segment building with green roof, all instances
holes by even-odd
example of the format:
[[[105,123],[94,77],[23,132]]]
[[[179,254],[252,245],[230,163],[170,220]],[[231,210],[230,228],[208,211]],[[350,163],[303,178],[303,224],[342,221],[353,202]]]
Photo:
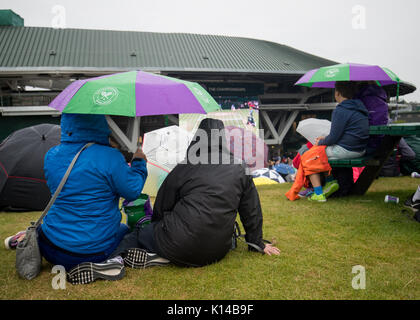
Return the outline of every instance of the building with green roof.
[[[10,18],[10,10],[0,10],[0,106],[2,115],[1,120],[9,115],[36,116],[58,116],[57,112],[46,107],[53,98],[74,80],[137,69],[201,83],[218,101],[234,98],[258,99],[260,107],[260,127],[265,130],[265,139],[268,144],[280,145],[300,113],[324,110],[330,111],[334,107],[332,90],[300,88],[293,86],[300,76],[312,69],[338,63],[284,45],[268,41],[238,37],[193,34],[74,29],[58,29],[42,27],[27,27],[18,23],[18,14],[14,19]],[[163,117],[144,117],[150,119],[142,119],[142,128],[146,130],[161,126]],[[403,94],[414,91],[415,87],[405,83],[402,87]],[[171,116],[171,120],[176,122],[176,117]],[[38,89],[28,90],[29,86]]]

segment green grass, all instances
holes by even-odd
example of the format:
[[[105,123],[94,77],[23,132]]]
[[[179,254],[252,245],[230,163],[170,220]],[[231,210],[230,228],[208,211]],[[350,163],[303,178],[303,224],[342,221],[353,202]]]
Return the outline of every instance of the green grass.
[[[376,180],[365,196],[331,199],[326,204],[310,203],[306,200],[290,202],[283,196],[291,184],[258,187],[264,214],[264,238],[275,242],[282,252],[280,256],[271,257],[249,252],[241,241],[236,250],[229,253],[221,262],[203,268],[156,267],[142,270],[128,269],[124,280],[114,282],[100,281],[87,285],[67,285],[65,290],[53,290],[51,282],[55,275],[50,273],[52,266],[44,261],[42,273],[32,281],[19,279],[14,268],[15,252],[0,249],[0,299],[419,299],[420,239],[420,224],[411,218],[411,212],[403,212],[402,204],[383,203],[386,193],[398,196],[402,202],[416,189],[419,180],[403,177],[399,178],[383,178]],[[10,213],[0,212],[0,233],[1,239],[26,227],[29,221],[36,219],[40,213]],[[351,285],[353,276],[352,267],[356,265],[363,265],[366,270],[366,290],[354,290]]]

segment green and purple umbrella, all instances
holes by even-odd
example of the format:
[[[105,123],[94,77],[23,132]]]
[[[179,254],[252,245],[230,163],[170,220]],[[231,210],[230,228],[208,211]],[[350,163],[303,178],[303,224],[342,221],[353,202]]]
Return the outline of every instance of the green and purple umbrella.
[[[295,85],[298,85],[315,88],[334,88],[336,81],[376,81],[377,84],[381,86],[391,85],[400,83],[398,76],[389,69],[374,65],[369,65],[348,63],[346,64],[341,64],[324,67],[318,69],[314,69],[308,72],[297,81]]]
[[[206,90],[196,83],[140,71],[131,71],[82,80],[74,81],[51,102],[49,106],[64,113],[93,114],[116,115],[134,117],[167,114],[196,113],[206,113],[220,110],[219,106]]]

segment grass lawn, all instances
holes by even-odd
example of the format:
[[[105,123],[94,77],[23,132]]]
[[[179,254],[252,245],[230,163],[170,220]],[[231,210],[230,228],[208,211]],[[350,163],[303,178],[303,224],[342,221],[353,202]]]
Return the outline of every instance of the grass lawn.
[[[420,223],[413,220],[411,211],[403,212],[402,204],[383,203],[386,194],[397,195],[402,203],[416,188],[420,180],[407,177],[396,178],[381,178],[375,181],[365,196],[331,199],[325,204],[313,204],[306,200],[289,202],[283,194],[290,188],[290,184],[259,186],[259,190],[264,216],[264,238],[275,242],[282,252],[280,256],[271,257],[249,252],[242,242],[219,263],[202,268],[156,267],[142,270],[128,269],[124,280],[114,282],[100,281],[87,285],[72,285],[67,283],[65,290],[54,290],[51,285],[52,279],[51,266],[44,259],[42,272],[34,281],[19,280],[14,267],[16,252],[0,249],[0,299],[420,299],[419,281],[420,261]],[[23,213],[12,213],[0,212],[0,239],[4,238],[26,227],[29,221],[34,220],[39,216],[39,212]],[[366,290],[356,290],[352,289],[352,266],[363,265],[366,271]]]

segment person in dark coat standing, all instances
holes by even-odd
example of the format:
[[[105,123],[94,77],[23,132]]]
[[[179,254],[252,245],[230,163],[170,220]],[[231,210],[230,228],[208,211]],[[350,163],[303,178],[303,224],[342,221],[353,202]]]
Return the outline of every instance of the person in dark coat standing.
[[[277,255],[281,252],[275,247],[263,242],[262,233],[263,217],[259,197],[251,176],[246,174],[246,167],[242,164],[236,164],[233,156],[227,148],[223,131],[224,127],[222,120],[204,119],[200,124],[199,129],[188,149],[186,159],[175,167],[167,177],[160,188],[155,201],[152,223],[143,227],[139,227],[125,237],[113,255],[123,257],[126,265],[137,268],[165,264],[171,262],[179,266],[198,267],[220,261],[231,249],[235,221],[238,212],[246,233],[245,240],[259,247],[261,252],[270,255]],[[250,245],[249,250],[254,250]]]

